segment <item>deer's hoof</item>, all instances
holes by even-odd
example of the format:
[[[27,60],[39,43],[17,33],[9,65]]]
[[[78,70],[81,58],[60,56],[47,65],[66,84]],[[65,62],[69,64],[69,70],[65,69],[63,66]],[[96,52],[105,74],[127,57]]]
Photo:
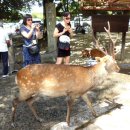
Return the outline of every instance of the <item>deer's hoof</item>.
[[[12,121],[11,125],[14,129],[15,127],[15,123],[13,122]]]
[[[96,114],[93,116],[96,118],[99,116]]]
[[[91,114],[95,117],[99,117],[98,116],[96,112],[94,112]]]
[[[37,119],[39,122],[43,122],[44,120],[42,118],[38,117]]]
[[[96,114],[93,116],[96,118],[99,116]]]

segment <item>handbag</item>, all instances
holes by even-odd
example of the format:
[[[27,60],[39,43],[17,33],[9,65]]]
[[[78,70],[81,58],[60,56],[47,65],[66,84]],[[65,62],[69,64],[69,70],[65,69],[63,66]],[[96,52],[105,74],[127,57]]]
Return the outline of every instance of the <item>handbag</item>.
[[[59,37],[58,48],[62,49],[63,50],[69,50],[70,48],[70,38],[68,36],[64,35],[63,35]]]
[[[38,44],[32,44],[32,45],[28,47],[28,51],[31,55],[35,55],[39,54],[40,49],[39,48]]]
[[[70,48],[70,44],[68,43],[59,42],[59,46],[58,47],[63,50],[69,50]]]
[[[33,35],[32,40],[33,38],[32,42],[28,47],[28,52],[32,55],[38,55],[40,51],[39,47],[36,40],[36,35]]]

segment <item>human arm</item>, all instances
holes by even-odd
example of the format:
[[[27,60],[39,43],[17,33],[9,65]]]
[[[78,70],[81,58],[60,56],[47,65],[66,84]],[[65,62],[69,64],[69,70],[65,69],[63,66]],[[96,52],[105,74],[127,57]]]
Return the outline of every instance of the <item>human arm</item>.
[[[70,34],[70,36],[73,36],[73,32],[72,28],[68,25],[66,28],[66,29]]]
[[[7,32],[5,32],[5,41],[8,47],[12,44],[11,43],[9,36]]]
[[[62,32],[59,32],[58,28],[56,27],[53,34],[53,37],[59,37],[64,34],[67,30],[65,27]]]
[[[36,26],[36,25],[33,24],[31,27],[29,32],[25,31],[22,27],[21,30],[21,32],[22,36],[28,39],[30,39],[33,34],[34,30]]]
[[[40,24],[36,24],[36,29],[35,27],[36,31],[36,37],[38,40],[41,34],[40,29]]]

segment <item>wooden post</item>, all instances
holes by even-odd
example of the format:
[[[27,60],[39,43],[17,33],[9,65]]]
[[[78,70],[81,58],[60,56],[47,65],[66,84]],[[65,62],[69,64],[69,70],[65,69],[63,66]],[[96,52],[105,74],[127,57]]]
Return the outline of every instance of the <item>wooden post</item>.
[[[9,59],[8,58],[9,62],[9,72],[10,74],[14,72],[15,70],[15,62],[14,53],[14,49],[12,39],[12,34],[9,35],[10,39],[11,45],[8,49],[8,53]]]
[[[107,23],[109,20],[111,27],[110,33],[111,32],[122,32],[122,43],[121,47],[122,45],[121,51],[121,55],[120,57],[122,61],[124,57],[125,47],[125,42],[126,32],[128,31],[129,15],[93,15],[92,18],[92,27],[95,33],[96,32],[104,32],[104,27],[107,27]]]
[[[50,51],[50,53],[54,51],[56,51],[57,45],[56,44],[56,40],[53,36],[54,28],[55,30],[56,20],[56,13],[55,4],[53,3],[46,3],[45,7],[46,9],[46,16],[47,28],[47,32],[48,46],[48,50],[47,50],[49,54]]]
[[[97,45],[96,41],[95,40],[97,40],[97,33],[96,32],[93,32],[93,36],[95,37],[93,38],[93,43],[94,43],[93,48]],[[94,39],[96,39],[94,40]]]
[[[125,51],[125,42],[126,32],[123,32],[122,35],[122,41],[121,54],[121,60],[123,60],[125,53],[124,55]]]

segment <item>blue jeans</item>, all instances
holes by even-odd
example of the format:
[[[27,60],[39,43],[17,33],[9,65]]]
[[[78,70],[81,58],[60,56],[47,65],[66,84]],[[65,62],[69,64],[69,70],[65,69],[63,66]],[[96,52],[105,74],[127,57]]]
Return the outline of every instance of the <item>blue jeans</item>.
[[[0,52],[1,58],[3,65],[3,75],[7,75],[8,73],[8,51],[6,52]]]
[[[34,56],[30,54],[29,55],[28,48],[27,47],[23,47],[23,67],[24,67],[30,64],[37,64],[41,63],[41,61],[40,52],[38,55]]]

